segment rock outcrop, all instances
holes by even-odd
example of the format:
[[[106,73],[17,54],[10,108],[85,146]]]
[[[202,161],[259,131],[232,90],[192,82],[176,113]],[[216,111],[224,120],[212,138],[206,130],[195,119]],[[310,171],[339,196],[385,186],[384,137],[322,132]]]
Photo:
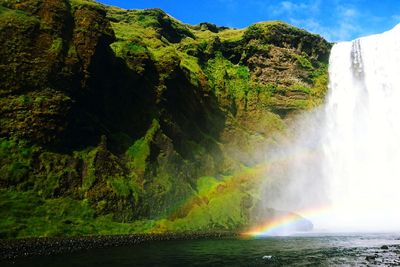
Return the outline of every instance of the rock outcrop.
[[[206,230],[237,230],[250,223],[249,212],[256,204],[257,184],[263,176],[263,150],[276,141],[276,133],[284,133],[286,119],[296,113],[309,110],[322,102],[327,87],[327,61],[331,45],[322,38],[281,22],[259,23],[241,31],[206,23],[195,26],[185,25],[158,9],[140,10],[124,10],[85,0],[0,0],[0,170],[0,237],[25,237],[30,236]]]

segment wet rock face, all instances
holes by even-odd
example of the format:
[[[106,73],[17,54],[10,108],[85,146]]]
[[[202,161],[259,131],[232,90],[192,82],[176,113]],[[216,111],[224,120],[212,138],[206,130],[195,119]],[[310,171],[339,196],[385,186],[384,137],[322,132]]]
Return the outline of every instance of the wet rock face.
[[[85,0],[0,0],[0,168],[0,187],[10,194],[22,194],[26,192],[45,199],[71,198],[91,210],[93,216],[109,216],[115,222],[131,222],[139,219],[172,220],[158,224],[152,221],[149,225],[158,231],[169,230],[175,219],[184,220],[193,215],[206,218],[195,229],[218,227],[222,229],[237,229],[249,222],[249,209],[253,208],[253,187],[260,175],[240,174],[244,170],[261,162],[266,146],[275,143],[274,134],[285,130],[285,118],[293,113],[306,110],[320,103],[327,88],[326,59],[331,45],[319,37],[282,23],[257,24],[244,30],[230,29],[205,23],[195,26],[185,25],[158,9],[142,10],[124,10]],[[219,214],[226,203],[237,203],[230,213]],[[179,222],[185,231],[194,222]],[[9,231],[4,236],[16,236],[18,231]],[[199,197],[201,186],[209,189]],[[188,202],[180,208],[175,204]],[[222,178],[233,176],[232,181]],[[209,208],[217,214],[209,214]]]
[[[1,25],[3,30],[1,32],[1,40],[4,45],[1,50],[1,60],[2,72],[4,76],[1,80],[2,93],[9,93],[24,90],[34,90],[41,87],[46,83],[52,67],[55,61],[48,57],[53,57],[53,54],[46,52],[51,48],[52,42],[51,34],[41,30],[41,20],[37,17],[20,10],[2,8]]]
[[[305,53],[312,58],[323,61],[328,62],[331,45],[318,35],[311,34],[303,30],[294,27],[282,22],[261,22],[253,25],[249,27],[244,37],[247,43],[251,40],[258,40],[266,44],[271,44],[277,47],[291,49]]]
[[[100,9],[85,7],[74,9],[68,1],[2,1],[0,25],[1,29],[0,38],[3,45],[0,51],[0,67],[2,76],[0,80],[1,94],[3,104],[0,109],[1,136],[14,136],[42,144],[51,145],[57,144],[71,125],[70,116],[74,103],[83,89],[87,87],[86,83],[90,76],[90,70],[93,60],[105,51],[114,37],[109,21],[105,19],[105,11]]]
[[[105,10],[99,8],[97,9],[91,9],[84,7],[77,7],[73,13],[74,23],[72,41],[79,59],[82,63],[82,71],[84,75],[84,78],[82,86],[85,87],[85,81],[90,78],[90,67],[96,59],[96,57],[107,57],[108,47],[115,39],[114,33],[109,22],[105,17]]]
[[[311,34],[281,22],[275,23],[258,23],[249,27],[244,36],[245,43],[244,48],[246,54],[244,58],[252,72],[253,75],[263,83],[268,84],[275,84],[279,86],[289,87],[296,84],[301,84],[307,86],[312,85],[312,78],[310,75],[310,71],[317,62],[320,61],[327,63],[331,46],[320,36]]]
[[[303,84],[310,85],[309,71],[298,66],[296,55],[289,49],[285,48],[271,47],[266,55],[258,53],[250,57],[247,61],[254,75],[262,82],[268,84],[276,84],[287,87],[296,84]]]
[[[68,126],[67,121],[67,116],[70,111],[72,103],[71,99],[62,92],[51,89],[44,89],[39,91],[29,92],[19,95],[10,95],[0,98],[1,107],[0,110],[0,135],[5,136],[11,135],[18,138],[27,139],[42,144],[49,144],[56,143],[58,139],[65,131]]]
[[[59,55],[63,45],[62,32],[62,27],[58,26],[53,28],[51,23],[58,25],[65,25],[66,4],[62,2],[57,6],[52,6],[52,11],[47,10],[49,5],[45,6],[35,1],[22,1],[14,7],[19,9],[11,9],[3,8],[0,22],[2,30],[0,34],[1,41],[4,45],[0,51],[1,56],[0,65],[2,75],[0,83],[2,99],[0,111],[1,136],[13,135],[42,143],[54,141],[53,136],[65,130],[65,115],[68,111],[70,105],[68,96],[63,91],[56,91],[50,81],[55,71],[59,69],[61,59]],[[40,20],[42,15],[45,20]]]
[[[154,8],[155,9],[150,9],[139,11],[139,20],[146,20],[146,17],[151,17],[154,19],[151,24],[151,26],[155,27],[158,33],[172,43],[179,43],[183,39],[187,37],[190,38],[195,38],[193,34],[186,25],[183,25],[168,15],[160,9]]]

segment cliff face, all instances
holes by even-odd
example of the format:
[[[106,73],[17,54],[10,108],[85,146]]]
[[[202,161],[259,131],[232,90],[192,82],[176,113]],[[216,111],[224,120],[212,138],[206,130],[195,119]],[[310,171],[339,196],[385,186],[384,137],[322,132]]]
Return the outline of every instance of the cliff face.
[[[311,109],[322,102],[327,87],[327,61],[331,45],[320,37],[280,22],[259,23],[242,30],[223,28],[206,22],[196,26],[185,25],[157,9],[128,11],[83,0],[0,0],[0,156],[0,237],[178,231],[191,230],[238,230],[251,223],[250,211],[257,206],[257,184],[262,179],[267,164],[263,160],[263,151],[276,141],[277,133],[284,134],[285,120],[297,113]]]

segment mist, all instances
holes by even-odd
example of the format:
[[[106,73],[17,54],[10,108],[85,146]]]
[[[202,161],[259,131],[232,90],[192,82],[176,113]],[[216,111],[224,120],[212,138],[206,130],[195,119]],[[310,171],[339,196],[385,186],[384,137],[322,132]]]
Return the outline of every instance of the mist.
[[[263,187],[262,201],[264,209],[270,208],[296,213],[311,221],[316,232],[387,232],[400,230],[400,214],[399,210],[400,196],[400,62],[400,25],[388,32],[359,39],[352,42],[337,43],[332,49],[329,68],[330,82],[325,104],[312,112],[298,115],[288,123],[288,132],[292,135],[282,138],[282,142],[266,151],[266,160],[270,164]]]

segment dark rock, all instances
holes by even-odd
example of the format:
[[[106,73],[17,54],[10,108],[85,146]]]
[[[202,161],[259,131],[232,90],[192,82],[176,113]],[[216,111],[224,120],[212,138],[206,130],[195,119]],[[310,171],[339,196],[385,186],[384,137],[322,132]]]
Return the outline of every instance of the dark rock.
[[[375,255],[368,255],[367,257],[366,255],[366,260],[369,261],[373,261],[378,257]]]
[[[108,236],[94,236],[67,238],[37,238],[14,240],[0,240],[0,260],[10,260],[27,257],[36,256],[45,256],[82,251],[98,248],[102,248],[128,246],[132,246],[148,242],[156,242],[172,240],[185,240],[208,239],[215,239],[234,238],[238,237],[238,234],[229,232],[216,232],[210,233],[194,232],[177,234],[169,233],[155,235],[147,234],[120,235]]]
[[[219,32],[219,28],[214,24],[205,22],[201,23],[200,22],[200,26],[199,24],[201,30],[208,30],[212,32],[217,33]]]

